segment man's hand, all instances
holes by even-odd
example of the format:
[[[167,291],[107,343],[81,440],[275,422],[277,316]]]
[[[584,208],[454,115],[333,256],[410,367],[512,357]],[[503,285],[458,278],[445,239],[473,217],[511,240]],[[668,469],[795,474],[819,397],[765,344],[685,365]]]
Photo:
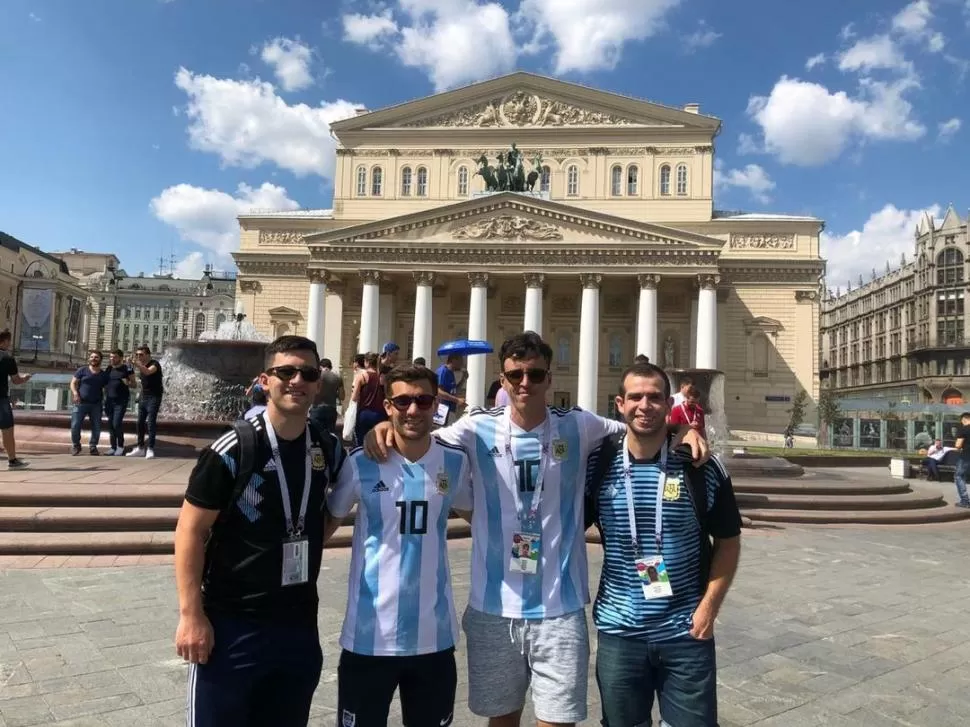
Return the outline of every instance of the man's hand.
[[[206,664],[214,644],[214,633],[211,623],[205,615],[200,613],[196,615],[181,615],[176,633],[176,653],[187,662],[195,664]]]
[[[368,458],[378,462],[385,462],[394,443],[392,426],[387,422],[380,422],[366,434],[363,446],[365,454]]]
[[[709,640],[714,638],[715,615],[702,603],[697,608],[692,616],[692,626],[689,633],[692,638],[699,640]]]
[[[77,405],[81,403],[81,399],[79,393],[72,393],[72,399],[73,403]]]
[[[708,441],[703,437],[701,433],[686,426],[681,426],[673,438],[672,447],[684,444],[690,446],[694,467],[700,467],[710,459],[711,453]]]

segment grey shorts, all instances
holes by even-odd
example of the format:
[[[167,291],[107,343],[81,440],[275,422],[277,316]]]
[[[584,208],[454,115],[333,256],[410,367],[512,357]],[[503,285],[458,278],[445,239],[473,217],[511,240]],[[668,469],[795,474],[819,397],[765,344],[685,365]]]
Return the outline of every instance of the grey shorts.
[[[12,428],[14,425],[13,413],[11,403],[9,398],[0,398],[0,430],[4,430]]]
[[[539,720],[555,723],[578,723],[586,719],[589,657],[589,642],[585,610],[551,618],[536,620],[509,619],[483,613],[468,607],[464,613],[462,622],[467,644],[469,689],[469,708],[475,715],[491,718],[513,713],[523,708],[530,683],[535,716]]]

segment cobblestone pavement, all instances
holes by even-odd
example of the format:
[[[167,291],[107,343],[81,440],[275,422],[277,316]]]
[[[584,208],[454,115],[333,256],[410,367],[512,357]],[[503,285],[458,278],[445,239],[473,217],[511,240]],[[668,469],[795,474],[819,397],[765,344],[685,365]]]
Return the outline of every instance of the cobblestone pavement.
[[[956,726],[970,723],[970,626],[965,615],[970,597],[967,561],[970,528],[956,525],[947,527],[892,529],[798,529],[746,532],[742,567],[717,627],[721,726],[867,725]],[[36,725],[151,727],[183,724],[185,667],[174,655],[172,643],[176,614],[171,565],[129,567],[8,569],[0,571],[0,727]],[[337,638],[343,614],[348,560],[346,551],[327,551],[319,585],[321,596],[320,626],[326,653],[325,669],[315,701],[311,725],[335,724]],[[468,542],[455,542],[452,556],[456,591],[462,601],[468,588]],[[482,725],[465,708],[467,678],[461,674],[455,725]],[[597,692],[590,682],[590,726],[599,718]],[[592,547],[594,578],[598,573],[598,552]],[[400,725],[400,711],[395,710],[389,724]]]

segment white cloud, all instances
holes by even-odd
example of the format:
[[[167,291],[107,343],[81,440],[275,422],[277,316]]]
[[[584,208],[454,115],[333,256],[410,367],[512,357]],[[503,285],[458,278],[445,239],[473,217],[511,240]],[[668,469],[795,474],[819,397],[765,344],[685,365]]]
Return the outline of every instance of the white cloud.
[[[313,51],[309,46],[297,39],[279,37],[266,43],[261,50],[260,56],[262,61],[273,68],[275,76],[285,91],[298,91],[307,88],[313,84],[314,79],[310,69],[313,58]]]
[[[175,77],[176,86],[187,94],[189,100],[184,112],[189,119],[188,131],[191,145],[198,150],[217,153],[225,164],[252,168],[268,161],[299,176],[314,174],[329,178],[333,175],[335,141],[330,136],[330,123],[354,116],[356,104],[344,100],[322,103],[314,108],[304,103],[289,105],[277,95],[272,85],[259,79],[243,80],[221,79],[180,68]]]
[[[722,34],[714,31],[708,27],[704,21],[701,21],[697,30],[693,33],[683,38],[687,52],[692,52],[698,49],[709,47],[717,40],[722,37]]]
[[[768,96],[754,96],[749,99],[747,113],[761,128],[761,139],[746,145],[775,155],[784,163],[805,166],[816,166],[835,160],[853,140],[912,140],[925,134],[925,127],[911,117],[913,108],[903,95],[917,84],[912,79],[903,79],[889,83],[862,80],[858,97],[852,97],[844,91],[831,92],[825,86],[782,76]]]
[[[927,49],[934,53],[942,51],[945,45],[945,39],[942,33],[933,31],[929,26],[933,16],[932,10],[928,0],[915,0],[898,12],[892,19],[892,28],[900,37],[906,40],[925,42]]]
[[[399,30],[390,9],[385,9],[382,13],[373,15],[353,14],[344,15],[342,19],[344,32],[344,40],[367,46],[374,50],[379,50],[383,43],[387,42],[397,35]]]
[[[834,235],[823,231],[820,242],[822,257],[828,259],[826,280],[829,287],[844,286],[850,279],[854,288],[861,274],[866,281],[870,280],[872,268],[882,273],[887,261],[896,266],[903,252],[911,258],[914,248],[914,232],[923,212],[928,211],[934,219],[939,216],[941,209],[937,204],[925,210],[902,210],[891,204],[887,204],[880,210],[871,215],[860,230],[854,230],[844,235]]]
[[[894,40],[889,35],[880,35],[859,40],[839,56],[839,68],[843,71],[870,71],[876,69],[891,69],[909,72],[913,69],[911,63],[905,59]]]
[[[572,71],[587,72],[598,70],[612,70],[620,60],[623,47],[628,42],[641,41],[652,36],[664,27],[664,19],[668,12],[679,4],[679,0],[521,0],[519,15],[532,29],[534,45],[551,38],[555,44],[555,73],[562,74]]]
[[[817,66],[823,64],[826,60],[826,53],[819,53],[809,58],[806,62],[805,66],[806,70],[811,70]]]
[[[175,265],[174,270],[174,274],[176,278],[189,279],[200,279],[204,271],[205,263],[205,257],[202,252],[197,251],[193,251]]]
[[[961,129],[962,123],[961,119],[954,117],[938,125],[938,138],[942,141],[948,141]]]
[[[42,22],[42,18],[31,11],[28,15],[29,19],[34,22]]]
[[[767,172],[761,166],[754,164],[749,164],[741,169],[732,169],[724,172],[722,160],[717,160],[714,173],[714,184],[716,190],[726,190],[733,187],[747,189],[755,200],[764,204],[770,203],[771,199],[769,192],[775,189],[776,185]]]
[[[255,209],[292,210],[299,208],[299,204],[288,197],[286,188],[264,182],[260,187],[254,188],[244,184],[239,185],[234,196],[216,189],[207,189],[186,184],[179,184],[167,188],[150,201],[150,207],[156,218],[174,227],[178,232],[181,239],[198,244],[225,261],[230,253],[238,248],[238,215],[250,212]]]

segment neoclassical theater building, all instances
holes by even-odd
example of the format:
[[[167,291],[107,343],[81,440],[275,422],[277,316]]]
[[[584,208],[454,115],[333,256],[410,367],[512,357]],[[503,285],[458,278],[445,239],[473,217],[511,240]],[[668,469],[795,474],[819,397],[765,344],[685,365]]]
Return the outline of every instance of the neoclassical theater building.
[[[268,334],[301,333],[316,339],[324,354],[346,370],[355,351],[377,350],[385,341],[397,341],[407,358],[422,356],[437,366],[437,345],[457,337],[483,338],[495,344],[524,328],[539,331],[554,347],[552,402],[611,412],[619,373],[640,352],[670,369],[721,369],[726,375],[725,407],[732,429],[782,430],[790,400],[800,387],[817,396],[821,220],[811,217],[714,212],[714,143],[722,123],[693,104],[675,108],[521,72],[376,111],[360,110],[355,117],[331,125],[338,144],[332,209],[256,213],[240,216],[237,297],[255,326]],[[514,144],[534,182],[531,192],[489,192],[478,170],[482,155],[492,167]],[[480,404],[499,367],[495,356],[469,359],[466,399]]]

